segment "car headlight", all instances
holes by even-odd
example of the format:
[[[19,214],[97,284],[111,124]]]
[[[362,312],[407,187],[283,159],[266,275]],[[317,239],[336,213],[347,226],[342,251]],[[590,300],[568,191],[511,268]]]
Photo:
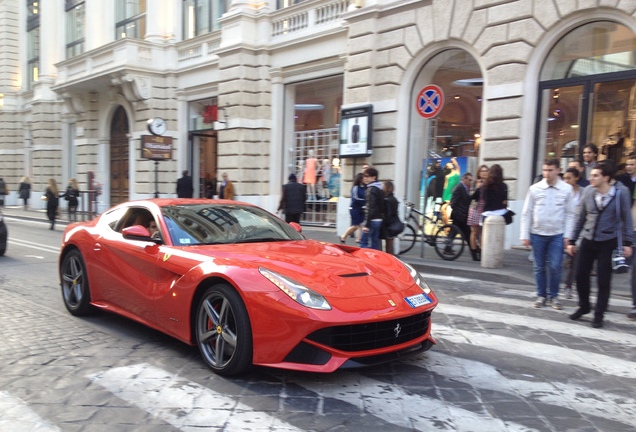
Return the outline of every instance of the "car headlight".
[[[323,296],[308,288],[288,278],[263,268],[259,268],[259,272],[267,279],[280,289],[291,298],[298,303],[309,308],[323,310],[331,310],[331,307],[327,301]]]
[[[430,288],[421,276],[419,272],[414,269],[413,267],[406,263],[402,262],[402,264],[406,267],[414,281],[426,294],[430,294],[431,290]]]

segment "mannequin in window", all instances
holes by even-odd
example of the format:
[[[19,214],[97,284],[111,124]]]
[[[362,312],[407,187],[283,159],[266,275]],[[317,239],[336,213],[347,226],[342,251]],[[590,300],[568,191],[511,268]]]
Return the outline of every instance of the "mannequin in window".
[[[360,127],[358,123],[358,118],[355,118],[355,122],[351,130],[351,142],[354,143],[358,143],[360,139]]]
[[[315,158],[313,150],[309,150],[307,159],[306,159],[305,163],[303,179],[303,183],[305,183],[307,187],[308,200],[316,200],[316,182],[317,166],[318,160]]]
[[[331,174],[331,163],[329,159],[324,159],[322,164],[321,171],[321,176],[320,180],[322,187],[322,193],[321,195],[323,199],[327,200],[330,198],[329,187],[329,181]]]
[[[607,159],[613,160],[617,167],[621,165],[625,146],[625,138],[621,128],[619,128],[618,132],[608,137],[604,142],[602,149],[602,154],[606,155]]]

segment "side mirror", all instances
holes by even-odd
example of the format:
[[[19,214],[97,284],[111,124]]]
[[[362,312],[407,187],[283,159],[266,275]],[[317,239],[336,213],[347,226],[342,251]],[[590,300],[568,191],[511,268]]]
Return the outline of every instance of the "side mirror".
[[[295,222],[290,222],[289,225],[294,228],[297,232],[302,233],[302,229],[301,225]]]
[[[133,225],[122,230],[122,234],[124,239],[131,240],[135,240],[146,241],[155,243],[159,243],[160,241],[159,239],[155,239],[151,237],[149,230],[141,225]]]

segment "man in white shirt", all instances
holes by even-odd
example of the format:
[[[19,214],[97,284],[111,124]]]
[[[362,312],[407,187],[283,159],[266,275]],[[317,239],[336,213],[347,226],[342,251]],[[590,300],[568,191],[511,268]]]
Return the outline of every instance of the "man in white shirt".
[[[527,247],[532,246],[534,258],[534,275],[537,288],[537,299],[532,306],[539,308],[546,305],[549,293],[550,304],[554,309],[561,310],[562,306],[558,299],[559,287],[561,278],[563,251],[567,246],[574,227],[575,215],[572,187],[559,178],[560,164],[558,159],[549,159],[544,162],[542,169],[543,180],[532,185],[527,193],[521,217],[521,228],[520,237],[523,245]]]

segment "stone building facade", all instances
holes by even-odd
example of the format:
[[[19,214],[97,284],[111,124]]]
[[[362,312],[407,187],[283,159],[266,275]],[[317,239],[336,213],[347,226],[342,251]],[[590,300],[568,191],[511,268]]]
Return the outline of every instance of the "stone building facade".
[[[30,175],[34,191],[43,190],[49,177],[63,184],[74,176],[87,189],[89,171],[101,186],[100,211],[122,200],[175,195],[174,184],[183,169],[192,171],[197,195],[204,195],[206,180],[225,171],[235,183],[239,198],[275,211],[283,184],[292,171],[303,178],[308,158],[318,158],[320,170],[307,223],[337,225],[340,232],[348,223],[348,191],[354,176],[365,162],[378,167],[381,179],[392,179],[399,199],[422,203],[431,159],[462,158],[462,170],[475,170],[479,164],[501,164],[510,192],[510,207],[519,212],[525,192],[546,156],[555,156],[566,162],[578,155],[583,143],[593,141],[619,163],[632,148],[631,139],[636,127],[636,59],[636,0],[220,0],[52,0],[44,2],[0,0],[0,20],[5,30],[0,37],[0,92],[3,98],[0,113],[0,174],[13,188],[8,203],[17,202],[15,191],[22,175]],[[341,110],[371,105],[373,150],[365,157],[341,158]],[[145,158],[141,150],[148,118],[164,117],[173,146],[171,158],[158,162]],[[432,120],[420,113],[421,90],[432,84],[443,90],[444,105]],[[508,228],[508,246],[517,239],[515,223]]]

